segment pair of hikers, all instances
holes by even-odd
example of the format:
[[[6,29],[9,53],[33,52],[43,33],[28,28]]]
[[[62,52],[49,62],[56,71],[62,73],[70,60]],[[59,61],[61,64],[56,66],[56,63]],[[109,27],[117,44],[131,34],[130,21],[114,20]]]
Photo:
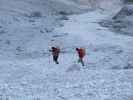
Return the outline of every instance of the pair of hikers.
[[[59,64],[58,59],[60,51],[60,48],[58,47],[51,47],[51,50],[50,50],[52,53],[53,57],[53,61],[57,64]],[[83,48],[76,48],[76,50],[78,54],[79,58],[78,62],[82,64],[82,66],[84,66],[84,62],[83,59],[85,55],[85,49]]]

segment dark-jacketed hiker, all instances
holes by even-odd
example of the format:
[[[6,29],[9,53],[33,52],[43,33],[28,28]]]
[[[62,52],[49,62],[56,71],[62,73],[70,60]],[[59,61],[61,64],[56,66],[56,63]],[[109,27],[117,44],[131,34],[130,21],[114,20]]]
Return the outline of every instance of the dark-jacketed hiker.
[[[79,58],[78,63],[79,61],[82,65],[83,66],[84,66],[84,62],[83,59],[85,55],[85,49],[83,48],[76,48],[76,50],[78,54]]]
[[[60,48],[56,47],[52,47],[51,50],[52,48],[51,52],[52,50],[53,60],[56,64],[59,64],[58,60],[60,51]]]

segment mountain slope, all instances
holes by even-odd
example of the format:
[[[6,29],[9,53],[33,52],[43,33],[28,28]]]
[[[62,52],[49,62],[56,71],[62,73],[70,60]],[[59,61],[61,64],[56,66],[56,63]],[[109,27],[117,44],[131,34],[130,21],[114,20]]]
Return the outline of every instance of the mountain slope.
[[[104,19],[110,18],[117,11],[107,10],[103,10],[99,9],[90,11],[83,14],[77,14],[77,12],[86,11],[86,6],[82,5],[80,7],[76,0],[72,1],[62,1],[56,0],[52,1],[48,0],[10,0],[13,2],[9,2],[9,0],[0,0],[0,44],[0,98],[3,100],[128,100],[132,100],[133,80],[132,82],[133,76],[133,58],[132,54],[133,49],[132,45],[133,41],[133,37],[127,36],[119,35],[111,31],[106,28],[99,25],[99,22]],[[59,65],[56,65],[52,60],[51,52],[49,52],[50,47],[54,45],[59,45],[62,51],[59,58]],[[83,67],[80,63],[76,63],[78,58],[75,49],[77,47],[85,47],[86,49],[85,66]],[[74,14],[69,16],[68,14]],[[119,11],[119,5],[118,8]]]

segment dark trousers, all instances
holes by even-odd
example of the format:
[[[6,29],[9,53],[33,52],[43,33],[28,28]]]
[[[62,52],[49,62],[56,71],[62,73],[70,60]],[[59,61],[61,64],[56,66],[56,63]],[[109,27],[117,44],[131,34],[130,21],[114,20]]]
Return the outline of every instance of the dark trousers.
[[[78,62],[82,64],[82,66],[84,66],[84,62],[82,58],[79,58]]]
[[[57,64],[59,64],[58,60],[58,56],[53,56],[53,61]]]

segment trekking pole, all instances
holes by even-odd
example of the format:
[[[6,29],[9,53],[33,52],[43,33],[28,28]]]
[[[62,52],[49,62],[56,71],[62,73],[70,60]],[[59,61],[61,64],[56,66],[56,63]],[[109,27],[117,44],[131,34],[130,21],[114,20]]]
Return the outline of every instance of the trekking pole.
[[[50,57],[51,50],[49,50],[48,55],[48,61],[50,65],[50,59],[51,55]]]

